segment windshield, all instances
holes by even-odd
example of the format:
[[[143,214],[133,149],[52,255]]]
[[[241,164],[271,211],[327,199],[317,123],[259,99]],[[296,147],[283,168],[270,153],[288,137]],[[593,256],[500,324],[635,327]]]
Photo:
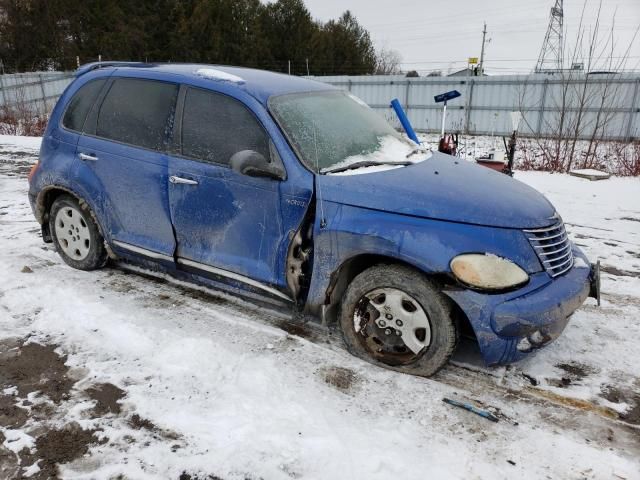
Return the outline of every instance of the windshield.
[[[417,155],[411,155],[419,146],[403,137],[395,130],[379,115],[358,98],[346,92],[337,91],[282,95],[270,99],[269,105],[272,113],[308,167],[319,173],[328,173],[334,170],[341,171],[350,165],[355,167],[394,163],[396,167],[400,164],[406,164],[420,160]]]

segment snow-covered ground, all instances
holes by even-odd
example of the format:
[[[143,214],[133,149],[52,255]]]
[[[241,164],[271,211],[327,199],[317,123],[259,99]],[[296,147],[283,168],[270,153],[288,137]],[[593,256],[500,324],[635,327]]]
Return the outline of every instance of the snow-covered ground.
[[[90,273],[70,269],[42,239],[28,205],[26,175],[37,154],[38,140],[0,136],[0,382],[0,478],[16,478],[19,471],[42,479],[52,463],[60,462],[60,477],[78,479],[174,479],[183,478],[260,479],[519,478],[596,479],[640,479],[640,180],[615,178],[598,182],[536,172],[517,173],[515,177],[544,192],[563,216],[572,239],[603,264],[603,303],[599,309],[591,298],[574,316],[565,332],[556,342],[520,364],[490,369],[476,365],[472,350],[463,348],[453,364],[429,380],[379,369],[354,358],[344,351],[335,333],[293,326],[280,314],[156,275],[113,267]],[[55,347],[55,353],[30,353],[57,367],[58,383],[51,389],[45,374],[28,388],[20,376],[9,377],[5,369],[20,356],[27,358],[26,342]],[[441,402],[444,396],[477,403],[493,409],[502,419],[496,424]],[[68,438],[82,439],[81,431],[95,431],[93,439],[68,444],[77,455],[52,455],[47,441],[61,428]],[[110,403],[94,394],[96,385],[120,399],[96,415],[97,406]]]

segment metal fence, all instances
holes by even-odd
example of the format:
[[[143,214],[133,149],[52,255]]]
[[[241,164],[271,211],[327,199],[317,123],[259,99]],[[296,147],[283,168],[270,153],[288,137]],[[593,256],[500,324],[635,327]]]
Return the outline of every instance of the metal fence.
[[[572,74],[570,79],[555,75],[527,75],[472,77],[439,77],[407,78],[403,76],[346,76],[312,77],[317,80],[348,90],[363,100],[395,125],[400,126],[389,104],[394,97],[399,99],[415,129],[420,132],[439,133],[441,125],[442,104],[435,104],[433,96],[451,90],[459,90],[462,96],[447,103],[447,131],[475,135],[508,135],[512,132],[511,111],[520,111],[523,115],[519,131],[523,136],[553,137],[558,135],[562,117],[563,135],[578,133],[577,138],[590,139],[595,131],[596,137],[609,140],[638,140],[640,136],[640,75],[636,74]]]
[[[526,136],[553,137],[558,135],[561,115],[564,135],[575,125],[579,125],[577,138],[590,139],[595,132],[597,137],[610,140],[636,141],[640,139],[640,74],[620,74],[616,75],[572,75],[571,80],[548,75],[491,76],[483,77],[437,77],[407,78],[403,76],[328,76],[311,78],[348,90],[360,98],[399,128],[398,122],[390,106],[390,101],[395,98],[399,99],[415,129],[421,132],[435,133],[440,130],[442,105],[434,103],[433,96],[456,88],[463,96],[449,102],[447,114],[447,131],[475,135],[510,135],[512,128],[510,112],[521,111],[524,117],[520,125],[520,134]],[[0,105],[25,104],[38,113],[49,112],[73,77],[70,71],[0,75]]]
[[[58,98],[73,79],[73,73],[69,72],[35,72],[33,73],[25,73],[0,75],[0,105],[4,106],[25,107],[35,113],[44,114],[50,112]]]

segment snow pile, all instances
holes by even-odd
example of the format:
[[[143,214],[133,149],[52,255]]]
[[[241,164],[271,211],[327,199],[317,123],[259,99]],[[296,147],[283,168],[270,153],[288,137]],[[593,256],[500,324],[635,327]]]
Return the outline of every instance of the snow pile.
[[[209,79],[222,81],[226,81],[239,84],[245,83],[244,79],[240,77],[223,71],[218,69],[210,68],[202,68],[195,71],[196,75]]]

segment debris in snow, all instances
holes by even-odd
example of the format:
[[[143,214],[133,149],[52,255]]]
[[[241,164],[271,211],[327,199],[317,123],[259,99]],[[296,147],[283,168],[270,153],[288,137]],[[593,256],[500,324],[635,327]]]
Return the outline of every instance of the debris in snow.
[[[480,409],[468,403],[459,402],[445,397],[446,398],[441,399],[446,403],[469,411],[489,420],[493,422],[497,422],[500,420],[494,415],[488,411]]]
[[[234,83],[242,84],[246,81],[240,77],[223,71],[218,69],[210,68],[202,68],[195,71],[196,75],[206,78],[214,80],[226,81]]]
[[[33,273],[33,271],[30,267],[25,265],[21,270],[21,273]]]
[[[602,180],[610,178],[610,174],[609,173],[593,169],[576,169],[569,172],[570,175],[591,180],[592,181],[598,180]]]

